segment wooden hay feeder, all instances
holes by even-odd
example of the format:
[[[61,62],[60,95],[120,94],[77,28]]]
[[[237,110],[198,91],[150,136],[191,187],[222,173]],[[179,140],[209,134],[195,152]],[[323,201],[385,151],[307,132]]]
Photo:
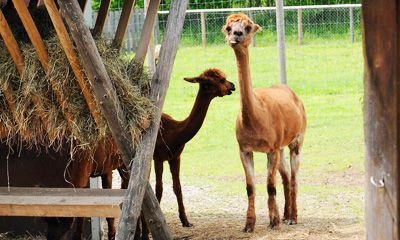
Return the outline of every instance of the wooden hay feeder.
[[[59,41],[71,68],[86,109],[94,123],[96,130],[105,133],[109,130],[126,166],[131,169],[131,177],[126,195],[123,199],[123,208],[120,218],[117,239],[129,239],[133,238],[139,214],[142,210],[154,239],[172,239],[156,199],[148,181],[152,157],[162,109],[182,28],[188,1],[172,1],[171,8],[159,61],[156,71],[151,81],[149,99],[154,103],[156,111],[150,122],[140,127],[148,129],[138,142],[139,146],[135,152],[135,137],[126,128],[129,124],[121,99],[115,89],[117,88],[110,79],[110,72],[100,55],[94,39],[101,35],[111,0],[102,0],[99,13],[92,33],[84,23],[82,12],[86,2],[85,0],[58,0],[58,4],[52,0],[41,0],[37,3],[29,5],[29,0],[12,0],[12,5],[5,0],[0,0],[0,34],[4,44],[15,66],[16,72],[21,76],[14,81],[22,81],[28,69],[21,45],[17,42],[6,16],[10,6],[21,21],[23,26],[36,53],[39,65],[35,67],[34,72],[42,71],[46,79],[51,73],[51,55],[30,12],[32,5],[34,9],[41,7],[46,9]],[[59,133],[49,115],[48,103],[39,94],[30,94],[28,99],[34,110],[34,114],[39,120],[42,127],[40,131],[31,127],[20,115],[27,113],[20,110],[17,103],[20,96],[16,95],[15,85],[8,83],[3,83],[1,89],[4,104],[10,114],[9,121],[0,120],[0,137],[3,139],[17,136],[27,142],[34,140],[38,141],[38,136],[46,136],[47,141],[39,144],[49,144],[59,137],[64,139],[65,135]],[[134,61],[141,74],[144,59],[146,55],[160,0],[150,0],[138,48]],[[48,88],[67,125],[72,129],[76,122],[77,114],[66,106],[72,97],[56,85],[60,80],[49,77]],[[12,201],[7,202],[5,196],[0,204],[0,215],[7,216],[60,216],[44,210],[38,210],[31,212],[25,207],[30,203],[22,200],[23,206],[13,205]],[[118,51],[121,46],[135,0],[125,0],[118,26],[112,46]],[[8,196],[19,192],[2,189],[0,194]],[[15,210],[19,208],[26,208],[21,213]],[[10,130],[10,123],[14,125],[15,131]],[[100,131],[105,125],[108,130]],[[89,210],[86,215],[92,216]],[[111,75],[114,82],[115,76]],[[114,211],[111,215],[116,216]],[[28,191],[24,190],[26,196]]]

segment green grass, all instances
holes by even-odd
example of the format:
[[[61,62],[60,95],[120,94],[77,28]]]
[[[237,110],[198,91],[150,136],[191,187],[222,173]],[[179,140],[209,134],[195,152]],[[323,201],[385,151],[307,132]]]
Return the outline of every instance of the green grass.
[[[303,99],[307,113],[308,123],[300,171],[301,175],[310,179],[317,178],[322,181],[330,176],[339,176],[350,167],[357,172],[363,172],[363,136],[362,103],[363,90],[362,79],[362,57],[361,44],[341,44],[321,41],[299,47],[291,45],[287,46],[287,63],[288,83],[298,94]],[[244,176],[235,135],[235,122],[239,107],[239,92],[235,91],[234,95],[213,99],[204,124],[197,136],[187,144],[182,156],[181,175],[183,186],[190,184],[199,186],[206,185],[223,195],[241,195],[245,198],[245,189]],[[165,104],[164,111],[177,119],[183,119],[190,113],[199,86],[183,81],[183,77],[196,76],[209,67],[219,68],[227,73],[227,78],[238,86],[236,65],[233,51],[227,46],[222,45],[205,48],[197,47],[182,47],[178,52]],[[277,47],[256,47],[250,48],[251,74],[254,88],[265,87],[278,82]],[[362,192],[362,186],[353,189],[348,186],[333,186],[336,190],[328,191],[326,187],[307,182],[299,189],[305,194],[318,193],[321,199],[335,192]],[[266,155],[258,152],[255,156],[255,169],[257,176],[265,176],[267,164]],[[351,203],[355,212],[361,214],[363,205],[356,201]],[[265,183],[260,181],[256,190],[261,193],[265,192]],[[170,174],[166,170],[164,178],[170,182]],[[281,192],[280,185],[277,191]]]

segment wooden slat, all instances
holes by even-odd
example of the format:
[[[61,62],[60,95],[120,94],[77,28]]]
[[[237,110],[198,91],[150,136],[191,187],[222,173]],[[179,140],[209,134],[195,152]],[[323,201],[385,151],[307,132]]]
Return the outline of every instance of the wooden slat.
[[[137,151],[132,163],[130,178],[126,197],[124,200],[123,208],[120,219],[118,228],[117,239],[122,240],[129,239],[133,239],[135,233],[131,230],[136,228],[136,222],[131,219],[137,220],[141,210],[140,205],[143,199],[143,194],[145,198],[145,202],[149,201],[151,193],[151,189],[145,187],[148,179],[160,122],[161,114],[174,63],[179,42],[183,27],[188,0],[175,0],[171,2],[170,12],[168,18],[163,45],[161,49],[159,61],[151,83],[151,89],[150,98],[155,104],[157,110],[150,128],[144,134],[139,142],[140,146]],[[168,232],[163,232],[165,233],[160,235],[164,239],[169,239]],[[162,222],[157,224],[163,224]],[[149,207],[145,204],[143,205]]]
[[[136,54],[135,59],[138,62],[144,62],[148,48],[154,28],[154,25],[157,14],[158,8],[159,8],[160,0],[154,0],[150,1],[146,16],[142,30],[138,47]]]
[[[118,25],[115,35],[114,39],[113,44],[116,49],[120,49],[121,48],[123,39],[126,32],[127,28],[132,12],[134,4],[135,4],[135,0],[125,0],[123,6]]]
[[[364,85],[365,89],[364,110],[365,155],[366,185],[365,195],[366,211],[365,217],[366,227],[366,239],[370,240],[381,239],[400,239],[400,223],[399,219],[400,213],[400,195],[399,191],[400,181],[399,177],[400,151],[400,14],[399,1],[393,0],[382,1],[376,0],[364,0],[362,6],[362,23],[364,47]]]
[[[19,47],[9,26],[1,10],[0,11],[0,33],[9,52],[16,66],[18,73],[22,74],[24,63],[24,59],[21,52]],[[13,92],[9,84],[3,92],[9,109],[18,125],[22,125],[16,111],[16,103],[13,94]],[[25,137],[29,138],[31,136],[31,132],[25,129],[20,133]]]
[[[94,99],[91,94],[89,86],[86,83],[84,74],[81,69],[77,55],[75,53],[72,42],[54,1],[55,0],[44,0],[48,13],[51,18],[59,39],[73,71],[77,80],[90,111],[97,125],[100,126],[101,118],[100,114],[97,110],[96,104]]]
[[[48,71],[48,67],[49,57],[44,43],[40,36],[40,35],[32,18],[28,10],[28,9],[23,0],[13,0],[14,5],[20,18],[29,37],[38,55],[40,61],[46,73]]]
[[[52,217],[118,217],[120,213],[120,206],[126,190],[102,189],[94,189],[50,188],[12,188],[8,192],[8,188],[2,187],[0,190],[0,216],[29,216]]]
[[[24,5],[23,0],[13,0],[14,5],[28,35],[37,53],[42,66],[47,75],[49,68],[49,56],[45,45],[32,18],[26,6]],[[75,124],[74,116],[69,112],[65,109],[65,104],[68,102],[63,92],[59,91],[56,87],[56,83],[52,79],[51,84],[52,89],[56,95],[57,101],[69,125],[71,126]]]
[[[111,0],[102,0],[101,3],[96,20],[95,26],[92,32],[95,37],[100,37],[103,31],[104,25],[106,21],[108,13],[109,8],[111,3]]]

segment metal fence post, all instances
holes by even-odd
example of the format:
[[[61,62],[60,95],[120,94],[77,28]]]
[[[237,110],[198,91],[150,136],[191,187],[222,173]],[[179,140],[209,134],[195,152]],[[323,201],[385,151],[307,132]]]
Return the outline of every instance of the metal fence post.
[[[286,62],[285,35],[284,14],[283,4],[283,0],[276,0],[276,23],[278,40],[279,60],[279,62],[280,82],[284,84],[287,84],[286,71]]]
[[[303,36],[302,21],[302,9],[298,9],[297,11],[298,27],[298,44],[299,46],[302,45]]]
[[[202,47],[205,48],[206,46],[206,27],[205,14],[204,12],[200,12],[201,25],[201,29],[202,43]]]
[[[350,25],[350,39],[351,43],[354,43],[354,12],[352,7],[349,8]]]

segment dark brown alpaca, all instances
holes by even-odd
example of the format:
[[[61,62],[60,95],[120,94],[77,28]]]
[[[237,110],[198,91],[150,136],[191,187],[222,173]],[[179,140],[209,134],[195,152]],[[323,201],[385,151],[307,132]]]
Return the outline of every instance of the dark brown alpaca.
[[[186,143],[193,138],[200,128],[205,118],[210,103],[212,99],[218,96],[220,97],[231,94],[234,89],[233,83],[227,81],[224,73],[217,69],[208,69],[199,76],[192,78],[185,78],[186,81],[193,83],[200,83],[200,88],[194,106],[189,117],[182,121],[176,121],[166,114],[162,114],[161,121],[161,125],[157,139],[154,156],[157,182],[156,187],[156,194],[159,201],[161,200],[162,192],[162,180],[163,162],[168,160],[173,178],[173,185],[174,191],[177,197],[179,208],[179,216],[184,227],[192,226],[188,221],[186,216],[182,199],[181,185],[179,178],[180,156]],[[103,188],[112,188],[112,171],[117,168],[122,179],[121,184],[121,188],[126,189],[129,181],[129,175],[124,166],[121,158],[111,137],[102,141],[96,150],[92,161],[88,160],[85,152],[78,152],[68,168],[68,174],[70,182],[77,188],[87,188],[89,177],[101,177]],[[116,231],[113,218],[107,218],[108,234],[108,239],[114,239]],[[82,232],[82,218],[77,218],[77,230],[74,234],[76,239],[80,239]],[[143,229],[143,239],[147,239],[147,230],[145,226]],[[136,232],[140,235],[140,230]]]
[[[183,202],[180,179],[179,175],[180,171],[181,154],[186,144],[197,134],[203,123],[211,100],[216,97],[222,97],[226,95],[230,95],[235,89],[234,84],[226,80],[225,74],[221,71],[217,69],[210,69],[203,72],[200,76],[192,78],[185,78],[186,81],[193,83],[199,83],[200,87],[192,110],[190,114],[185,120],[181,121],[174,120],[171,116],[163,113],[162,115],[160,128],[155,148],[154,157],[154,161],[156,177],[156,195],[159,201],[161,201],[163,189],[162,177],[163,171],[163,165],[164,161],[168,161],[173,181],[173,189],[178,201],[179,213],[179,217],[184,227],[189,227],[193,225],[189,223],[186,215]]]

